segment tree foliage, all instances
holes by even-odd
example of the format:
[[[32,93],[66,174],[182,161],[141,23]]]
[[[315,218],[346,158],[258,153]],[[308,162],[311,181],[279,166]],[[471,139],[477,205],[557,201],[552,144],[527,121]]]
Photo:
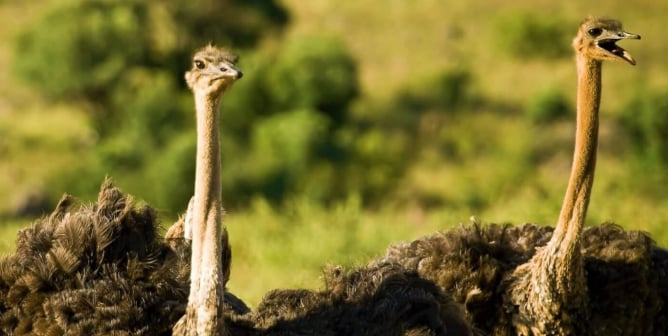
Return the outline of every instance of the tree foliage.
[[[276,2],[268,0],[190,1],[81,0],[57,6],[17,37],[15,48],[15,62],[16,74],[54,100],[80,102],[90,107],[90,117],[99,136],[89,162],[76,165],[77,172],[58,172],[52,180],[64,190],[80,193],[88,188],[92,196],[97,182],[109,173],[130,192],[140,195],[160,209],[181,212],[192,194],[195,144],[193,101],[182,79],[193,49],[211,41],[231,47],[242,53],[241,67],[246,74],[224,97],[221,118],[224,198],[227,206],[242,206],[257,196],[279,203],[293,194],[328,202],[357,193],[379,199],[396,181],[403,165],[392,166],[406,151],[403,145],[387,149],[386,132],[350,118],[350,105],[358,95],[357,64],[340,40],[325,36],[305,36],[282,39],[279,47],[256,53],[252,49],[260,38],[278,31],[288,22],[288,15]]]
[[[137,70],[160,69],[166,73],[175,89],[183,90],[182,70],[188,62],[192,50],[208,42],[217,42],[231,47],[246,48],[253,47],[264,33],[273,30],[278,30],[288,22],[287,12],[272,0],[241,1],[237,0],[218,1],[214,0],[192,2],[184,0],[154,1],[126,0],[79,0],[55,6],[29,28],[16,38],[14,64],[16,75],[39,89],[53,99],[82,101],[90,103],[93,120],[98,132],[104,135],[113,124],[108,122],[116,115],[121,114],[119,100],[113,101],[114,93],[136,83],[128,83],[127,74]]]
[[[146,64],[147,51],[147,32],[142,22],[147,22],[147,8],[139,2],[82,1],[57,7],[50,11],[30,28],[17,37],[15,51],[15,68],[17,75],[34,85],[51,97],[64,99],[81,97],[92,100],[106,95],[115,85],[124,72],[132,65]]]

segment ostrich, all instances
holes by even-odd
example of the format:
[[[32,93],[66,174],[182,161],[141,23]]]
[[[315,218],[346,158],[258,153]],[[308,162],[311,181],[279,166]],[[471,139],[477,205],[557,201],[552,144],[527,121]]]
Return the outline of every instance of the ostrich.
[[[560,215],[555,229],[526,224],[522,226],[496,225],[481,226],[475,219],[471,226],[440,233],[406,244],[398,244],[389,248],[383,261],[394,260],[436,282],[457,301],[464,304],[474,327],[494,335],[524,335],[641,334],[652,335],[665,329],[668,280],[668,255],[644,233],[622,230],[616,225],[607,223],[595,228],[583,229],[594,176],[598,127],[598,114],[601,90],[601,65],[604,60],[620,60],[635,65],[635,61],[628,52],[615,43],[623,39],[640,39],[640,36],[624,32],[619,21],[604,18],[588,17],[583,21],[573,42],[578,78],[576,143],[572,170]]]
[[[577,118],[575,147],[573,163],[566,193],[555,229],[546,246],[538,250],[530,261],[518,267],[510,277],[509,299],[518,309],[515,325],[522,334],[543,334],[554,333],[563,335],[576,334],[575,321],[584,321],[589,317],[586,304],[588,300],[583,256],[581,252],[581,237],[594,178],[598,135],[598,119],[601,91],[601,67],[604,60],[623,60],[635,66],[635,61],[630,54],[615,43],[622,39],[640,39],[640,36],[623,31],[621,23],[615,20],[589,17],[582,23],[573,43],[577,68],[578,87],[577,94]]]
[[[190,290],[186,314],[182,330],[179,323],[178,335],[225,335],[224,322],[222,321],[223,273],[221,260],[222,250],[221,242],[222,234],[222,208],[221,197],[219,125],[219,106],[223,94],[228,87],[244,74],[235,65],[237,57],[228,51],[208,45],[194,53],[192,70],[186,72],[185,79],[195,98],[197,127],[197,146],[195,187],[192,211],[192,246]]]

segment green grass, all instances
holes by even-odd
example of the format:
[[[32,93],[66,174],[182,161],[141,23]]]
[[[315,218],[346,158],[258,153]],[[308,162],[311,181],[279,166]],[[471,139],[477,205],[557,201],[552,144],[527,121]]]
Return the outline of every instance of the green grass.
[[[0,254],[5,254],[13,251],[15,247],[15,241],[18,230],[29,225],[29,223],[25,221],[17,220],[7,221],[3,220],[0,226]]]

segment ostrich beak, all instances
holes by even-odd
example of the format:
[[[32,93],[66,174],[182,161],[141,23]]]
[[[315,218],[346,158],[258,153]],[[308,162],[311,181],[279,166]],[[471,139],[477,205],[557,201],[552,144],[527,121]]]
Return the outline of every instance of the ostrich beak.
[[[621,47],[616,44],[619,41],[625,39],[641,39],[642,36],[622,31],[613,35],[607,36],[598,41],[597,42],[597,46],[603,49],[614,57],[621,59],[627,62],[632,65],[636,65],[636,61],[628,51]]]

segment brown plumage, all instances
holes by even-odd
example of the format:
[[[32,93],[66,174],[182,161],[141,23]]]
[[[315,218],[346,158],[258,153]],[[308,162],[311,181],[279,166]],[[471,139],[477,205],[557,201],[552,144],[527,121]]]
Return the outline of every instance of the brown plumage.
[[[554,228],[530,224],[516,226],[492,224],[483,225],[475,222],[470,224],[405,243],[390,246],[381,262],[399,262],[408,270],[414,270],[421,276],[436,283],[457,302],[463,305],[473,326],[484,334],[495,335],[518,335],[525,331],[516,330],[517,309],[506,296],[513,283],[507,279],[516,268],[530,260],[537,250],[545,246],[552,236]],[[611,223],[605,223],[599,226],[586,228],[582,234],[582,251],[589,299],[584,303],[590,314],[587,320],[574,321],[582,332],[577,335],[665,335],[668,329],[668,252],[664,249],[657,247],[647,234],[637,231],[626,231]]]
[[[172,335],[172,328],[184,314],[188,298],[190,267],[190,241],[179,236],[178,227],[173,230],[170,238],[163,240],[156,234],[157,223],[154,211],[148,206],[137,207],[131,198],[107,181],[102,185],[96,205],[81,206],[71,196],[64,196],[53,213],[18,233],[16,252],[0,260],[0,334],[17,335]],[[404,269],[395,263],[380,263],[375,266],[348,270],[331,266],[325,273],[325,287],[321,290],[274,290],[269,293],[254,312],[228,291],[223,294],[224,322],[232,335],[470,335],[470,328],[462,310],[432,282]],[[229,256],[221,260],[223,273],[229,276]],[[229,244],[224,239],[221,243],[224,253],[230,253]]]
[[[419,277],[415,272],[407,272],[397,263],[379,263],[373,266],[348,270],[338,267],[331,267],[324,273],[325,281],[325,288],[319,291],[301,290],[275,290],[268,293],[255,311],[232,321],[227,321],[231,335],[385,335],[472,335],[470,327],[463,314],[459,305],[455,303],[432,282]]]
[[[6,335],[101,335],[120,330],[132,335],[170,335],[169,327],[184,313],[187,288],[178,275],[178,258],[157,236],[155,212],[148,207],[134,207],[131,200],[107,181],[102,185],[97,204],[92,206],[80,206],[69,196],[64,196],[53,213],[18,233],[16,253],[4,257],[0,263],[0,330]]]

